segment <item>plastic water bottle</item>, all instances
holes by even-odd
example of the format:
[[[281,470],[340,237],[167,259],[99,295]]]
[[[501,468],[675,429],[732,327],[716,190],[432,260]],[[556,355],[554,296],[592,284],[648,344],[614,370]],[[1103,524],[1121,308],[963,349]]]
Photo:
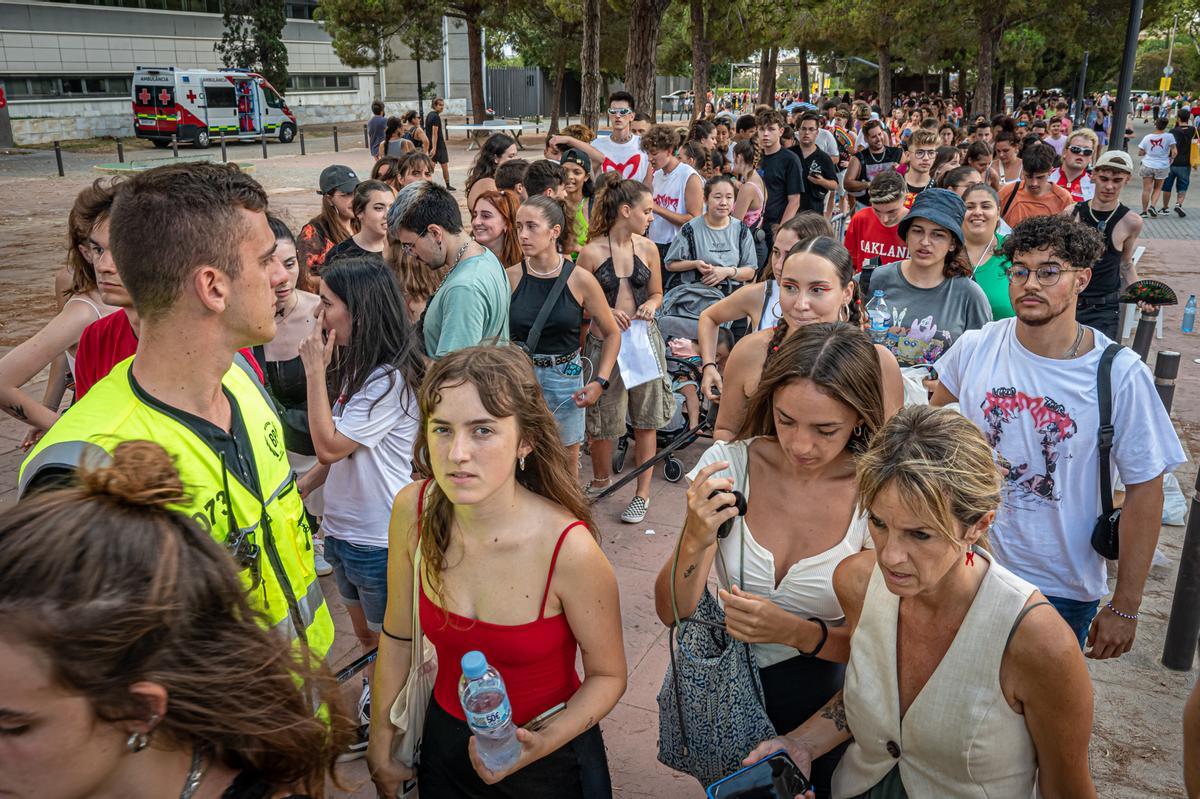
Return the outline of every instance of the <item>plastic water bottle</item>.
[[[479,651],[470,651],[463,656],[461,662],[463,675],[459,687],[459,697],[469,726],[476,739],[477,752],[484,765],[493,772],[503,771],[515,763],[521,753],[521,746],[517,738],[510,705],[503,680],[497,670],[488,664],[483,653]]]
[[[1197,309],[1197,300],[1196,295],[1192,294],[1189,298],[1185,306],[1181,328],[1183,333],[1193,333]]]
[[[873,343],[880,344],[885,343],[886,337],[891,324],[891,308],[886,304],[884,290],[874,290],[872,298],[864,308],[869,322],[869,334]]]

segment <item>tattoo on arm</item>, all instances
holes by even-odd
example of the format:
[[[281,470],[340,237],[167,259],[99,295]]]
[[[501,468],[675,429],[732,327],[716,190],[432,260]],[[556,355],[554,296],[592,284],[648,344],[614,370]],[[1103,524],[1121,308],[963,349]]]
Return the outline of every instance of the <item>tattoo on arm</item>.
[[[23,406],[19,403],[8,404],[7,409],[10,415],[23,422],[27,422],[28,418]]]
[[[683,576],[685,580],[686,579],[690,578],[696,569],[696,565],[692,563],[685,571]]]
[[[842,695],[840,693],[821,710],[821,716],[834,722],[837,729],[844,732],[850,730],[847,723],[844,702]]]

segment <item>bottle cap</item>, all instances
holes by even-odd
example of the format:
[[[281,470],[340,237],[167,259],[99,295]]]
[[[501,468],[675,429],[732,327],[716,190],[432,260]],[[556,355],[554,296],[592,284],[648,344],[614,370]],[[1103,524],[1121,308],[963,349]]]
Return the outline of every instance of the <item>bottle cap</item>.
[[[882,297],[886,293],[882,290],[877,289],[873,291],[873,296],[878,297]]]
[[[469,679],[474,679],[483,676],[487,670],[488,666],[486,658],[482,652],[474,650],[468,652],[462,657],[461,662],[463,675]]]

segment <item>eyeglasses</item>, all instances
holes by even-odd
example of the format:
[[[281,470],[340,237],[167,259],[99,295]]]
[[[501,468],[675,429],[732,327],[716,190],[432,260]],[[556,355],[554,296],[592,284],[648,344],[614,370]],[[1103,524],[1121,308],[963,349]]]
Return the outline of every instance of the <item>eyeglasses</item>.
[[[1073,154],[1087,156],[1093,155],[1094,149],[1090,147],[1070,146],[1067,149]]]
[[[399,242],[403,253],[407,255],[412,253],[416,245],[416,242],[409,243],[405,242]],[[425,237],[428,233],[428,227],[418,236],[418,240]]]
[[[913,153],[915,157],[924,158],[936,158],[937,154],[937,150],[923,150],[915,150]]]
[[[1034,273],[1040,286],[1049,287],[1057,284],[1064,273],[1081,270],[1074,268],[1069,268],[1047,265],[1039,267]],[[1010,283],[1021,285],[1026,283],[1031,272],[1027,267],[1012,266],[1006,269],[1005,273]]]
[[[629,108],[611,108],[611,106],[608,110],[608,114],[614,116],[624,116],[633,114],[635,112]]]

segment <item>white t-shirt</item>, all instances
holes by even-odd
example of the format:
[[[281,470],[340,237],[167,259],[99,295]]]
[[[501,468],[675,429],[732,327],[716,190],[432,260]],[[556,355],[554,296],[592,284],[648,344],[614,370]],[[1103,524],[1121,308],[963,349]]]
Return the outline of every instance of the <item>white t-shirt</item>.
[[[979,426],[997,453],[997,463],[1004,474],[1003,500],[990,537],[998,562],[1035,585],[1046,595],[1090,602],[1107,594],[1105,561],[1091,546],[1090,537],[1101,510],[1099,483],[1097,371],[1102,353],[1111,341],[1096,330],[1093,350],[1073,360],[1048,359],[1027,351],[1015,337],[1017,320],[1011,317],[962,334],[937,364],[940,381],[959,400],[961,412]],[[1112,368],[1114,444],[1111,458],[1114,471],[1128,485],[1149,481],[1187,461],[1171,422],[1155,390],[1151,373],[1132,350],[1125,348],[1114,359]]]
[[[412,481],[412,457],[420,416],[414,391],[407,390],[402,376],[397,372],[380,367],[373,371],[361,390],[349,398],[339,398],[332,409],[336,430],[361,445],[350,455],[331,465],[325,485],[325,514],[321,523],[326,535],[356,544],[387,548],[388,530],[393,502],[397,493]],[[392,372],[393,379],[389,384],[388,371]]]
[[[629,141],[617,143],[607,136],[599,136],[591,142],[591,146],[602,153],[605,157],[601,165],[601,172],[618,171],[627,179],[644,181],[648,171],[649,163],[648,155],[640,149],[640,136],[632,135]]]
[[[775,583],[775,555],[757,542],[741,516],[736,518],[730,535],[718,542],[722,556],[714,562],[719,585],[728,590],[731,580],[751,593],[765,597],[789,612],[804,618],[821,618],[830,626],[842,626],[844,615],[833,589],[832,578],[837,565],[847,557],[872,546],[865,513],[855,513],[844,537],[829,549],[793,563],[777,587]],[[702,455],[693,470],[686,477],[693,482],[700,470],[717,461],[729,462],[730,468],[713,476],[732,478],[735,487],[750,501],[749,448],[754,439],[744,441],[716,442]],[[798,650],[783,644],[767,643],[753,646],[758,665],[763,668],[797,656]],[[745,563],[741,555],[744,534]],[[765,486],[765,493],[770,494],[770,486]]]
[[[1054,149],[1058,156],[1062,156],[1068,137],[1064,134],[1060,134],[1060,136],[1056,138],[1049,136],[1043,137],[1043,142],[1049,145]]]
[[[1177,144],[1174,135],[1167,131],[1156,132],[1145,135],[1138,146],[1145,154],[1142,158],[1142,166],[1154,169],[1166,168],[1170,166],[1170,149]]]
[[[654,172],[652,184],[652,191],[654,204],[676,213],[686,213],[685,193],[687,184],[691,176],[698,173],[690,166],[681,162],[668,174],[661,169]],[[680,226],[673,223],[656,213],[652,219],[646,235],[657,244],[670,244],[679,232]]]
[[[815,143],[817,147],[829,155],[836,165],[840,155],[836,137],[828,128],[821,128],[818,133]]]

